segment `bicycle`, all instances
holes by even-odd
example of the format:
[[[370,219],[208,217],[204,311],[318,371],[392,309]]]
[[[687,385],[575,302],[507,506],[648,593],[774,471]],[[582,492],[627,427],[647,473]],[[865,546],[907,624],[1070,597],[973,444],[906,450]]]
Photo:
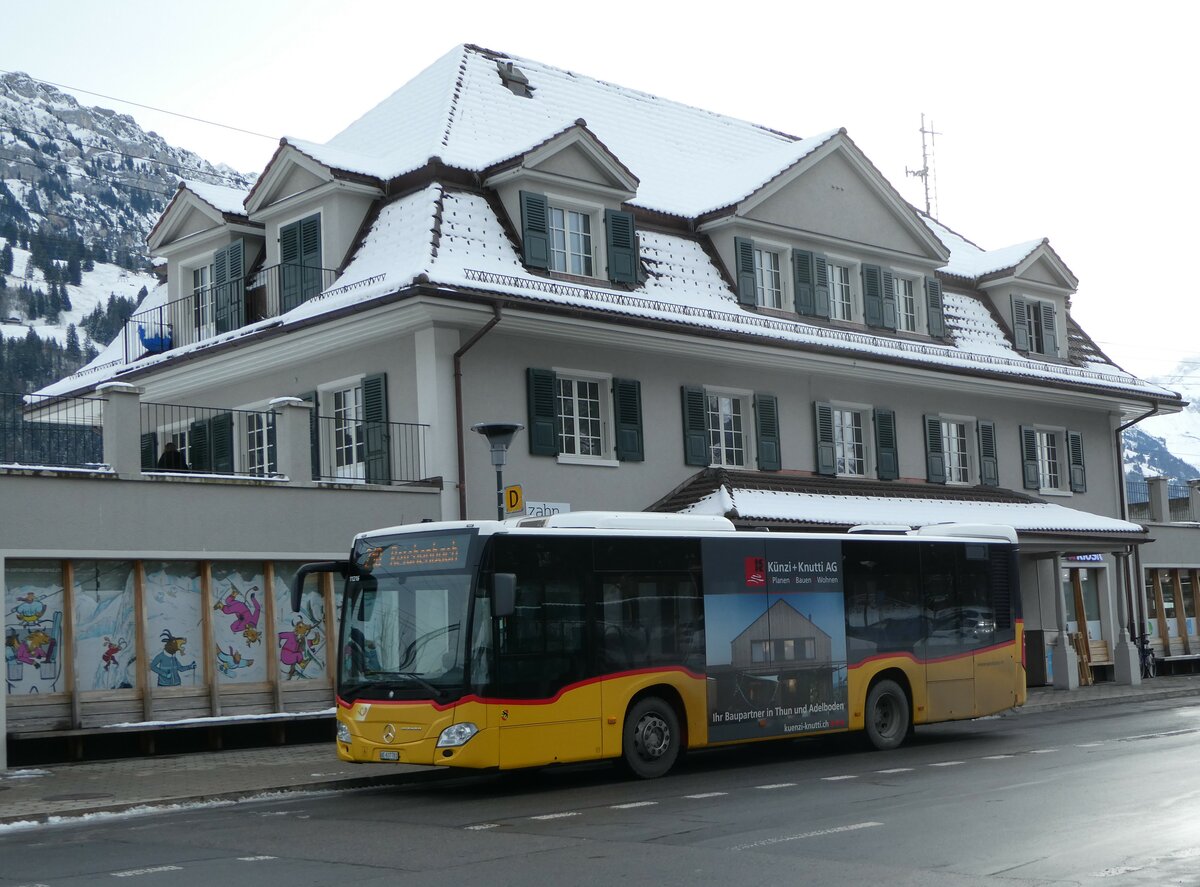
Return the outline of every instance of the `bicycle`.
[[[1141,678],[1155,678],[1157,669],[1156,662],[1153,650],[1149,643],[1148,636],[1144,634],[1135,638],[1138,647]]]

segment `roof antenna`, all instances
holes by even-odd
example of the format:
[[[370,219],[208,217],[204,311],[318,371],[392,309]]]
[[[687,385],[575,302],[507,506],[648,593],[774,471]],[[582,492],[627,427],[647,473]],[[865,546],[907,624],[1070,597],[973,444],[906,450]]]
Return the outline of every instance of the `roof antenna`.
[[[917,170],[905,169],[906,175],[921,178],[924,186],[925,208],[926,215],[937,219],[937,200],[936,169],[933,170],[932,199],[931,203],[931,163],[934,159],[935,136],[941,134],[933,130],[933,121],[928,122],[930,128],[926,129],[925,114],[921,114],[922,153],[923,167]]]

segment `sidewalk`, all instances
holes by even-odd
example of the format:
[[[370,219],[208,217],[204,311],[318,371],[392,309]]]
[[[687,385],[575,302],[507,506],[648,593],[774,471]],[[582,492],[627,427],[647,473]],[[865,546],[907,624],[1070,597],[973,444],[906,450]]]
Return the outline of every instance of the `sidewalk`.
[[[335,790],[440,779],[448,775],[446,770],[406,765],[380,764],[350,764],[338,760],[332,742],[309,745],[298,745],[19,768],[0,772],[0,828],[59,821],[84,815],[212,802],[227,802],[277,792]],[[1078,708],[1188,696],[1200,697],[1200,675],[1155,678],[1135,687],[1103,683],[1069,692],[1045,688],[1030,689],[1026,705],[1008,716],[1066,708]]]

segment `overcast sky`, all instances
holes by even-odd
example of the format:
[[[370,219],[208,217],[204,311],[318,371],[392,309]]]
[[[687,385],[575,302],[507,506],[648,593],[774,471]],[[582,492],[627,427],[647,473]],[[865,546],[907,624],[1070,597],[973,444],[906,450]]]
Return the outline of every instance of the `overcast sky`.
[[[905,173],[921,167],[921,114],[934,126],[935,216],[989,250],[1045,236],[1080,280],[1071,313],[1116,362],[1143,376],[1166,376],[1182,359],[1200,357],[1200,315],[1193,266],[1200,188],[1197,179],[1197,13],[1185,2],[909,2],[713,4],[612,0],[600,3],[495,2],[417,3],[362,0],[195,0],[191,2],[2,0],[0,14],[6,33],[0,67],[71,87],[81,102],[121,110],[174,143],[244,171],[261,171],[281,135],[325,142],[458,43],[471,42],[802,136],[843,127],[891,183],[918,208],[926,201],[920,180]],[[125,104],[118,98],[270,136],[262,138]]]

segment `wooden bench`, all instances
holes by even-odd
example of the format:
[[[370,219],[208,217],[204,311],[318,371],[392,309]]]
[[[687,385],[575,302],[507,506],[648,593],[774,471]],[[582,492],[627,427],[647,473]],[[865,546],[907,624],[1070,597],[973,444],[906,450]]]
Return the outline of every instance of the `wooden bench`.
[[[1200,637],[1188,637],[1185,645],[1185,639],[1177,636],[1169,639],[1169,654],[1160,636],[1149,638],[1149,644],[1156,660],[1158,673],[1163,674],[1195,673],[1200,666]]]

